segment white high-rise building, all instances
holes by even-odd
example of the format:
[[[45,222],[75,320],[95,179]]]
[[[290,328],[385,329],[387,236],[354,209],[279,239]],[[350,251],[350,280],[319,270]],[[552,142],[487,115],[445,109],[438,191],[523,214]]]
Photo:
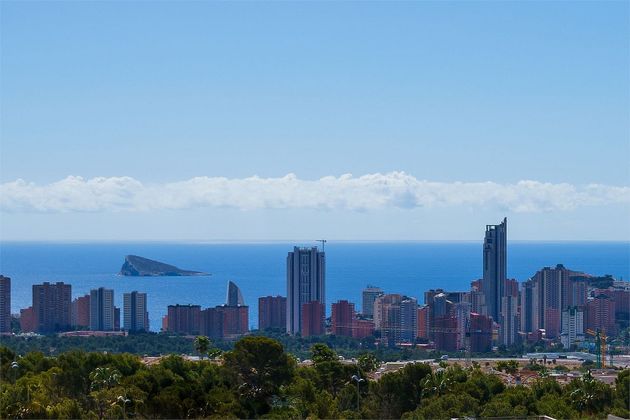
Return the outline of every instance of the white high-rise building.
[[[562,312],[562,318],[561,341],[565,348],[566,349],[570,349],[572,345],[582,341],[584,341],[584,312],[580,308],[573,306],[575,307],[570,307],[566,310]]]
[[[400,342],[414,343],[417,337],[418,325],[418,306],[417,299],[410,297],[404,297],[400,304],[400,319],[401,327]]]
[[[376,330],[381,330],[389,328],[394,329],[391,325],[391,319],[388,318],[388,313],[391,306],[399,306],[403,296],[399,294],[385,294],[377,297],[374,303],[373,308],[374,325]]]
[[[470,321],[470,317],[472,305],[467,302],[459,302],[453,304],[453,312],[455,317],[457,321],[457,334],[456,338],[457,342],[456,349],[462,349],[466,348],[466,332],[468,324]]]
[[[518,307],[518,296],[503,296],[501,300],[500,329],[499,327],[500,337],[500,343],[506,346],[509,346],[515,343],[517,338],[519,328]]]
[[[148,315],[147,308],[147,297],[146,293],[142,293],[135,291],[128,293],[124,293],[123,298],[124,303],[123,308],[124,312],[123,319],[123,328],[127,331],[149,331]]]
[[[101,288],[90,290],[90,330],[97,331],[110,331],[114,330],[115,322],[114,295],[112,289]]]

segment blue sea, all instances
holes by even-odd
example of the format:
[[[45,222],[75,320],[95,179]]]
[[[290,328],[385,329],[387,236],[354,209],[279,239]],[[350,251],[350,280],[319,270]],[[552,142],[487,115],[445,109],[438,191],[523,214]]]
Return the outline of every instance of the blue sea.
[[[169,304],[200,304],[203,308],[225,303],[227,280],[234,280],[241,289],[246,302],[250,307],[250,326],[257,328],[258,297],[269,295],[286,295],[286,279],[285,268],[287,252],[292,250],[293,243],[214,243],[210,244],[156,243],[24,243],[2,242],[0,246],[0,273],[12,278],[12,313],[31,305],[31,286],[37,283],[63,281],[71,284],[73,297],[81,296],[100,286],[114,289],[116,305],[122,307],[122,293],[137,290],[147,293],[151,328],[157,332]],[[347,299],[356,303],[356,309],[360,310],[361,289],[370,284],[380,286],[387,292],[395,292],[417,297],[421,303],[424,291],[431,288],[443,288],[449,290],[468,290],[471,281],[480,277],[482,264],[482,242],[330,242],[326,244],[327,269],[326,292],[328,312],[331,303],[339,299]],[[524,282],[542,267],[562,264],[571,269],[598,275],[610,274],[619,279],[630,279],[630,242],[510,242],[508,250],[508,276]],[[181,268],[212,273],[210,277],[154,277],[144,278],[124,277],[117,275],[126,254],[138,255],[175,265]]]

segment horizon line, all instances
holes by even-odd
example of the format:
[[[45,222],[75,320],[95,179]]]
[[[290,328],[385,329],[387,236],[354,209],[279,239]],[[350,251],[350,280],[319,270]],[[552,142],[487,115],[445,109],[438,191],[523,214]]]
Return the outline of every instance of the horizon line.
[[[59,244],[116,243],[161,244],[217,245],[224,244],[292,244],[297,243],[301,244],[313,242],[314,246],[318,246],[321,240],[307,239],[210,239],[206,240],[198,239],[0,239],[0,244],[21,243]],[[337,243],[455,243],[483,243],[483,238],[478,239],[326,239],[326,245]],[[509,239],[508,244],[513,242],[520,243],[609,243],[626,244],[630,245],[630,239]]]

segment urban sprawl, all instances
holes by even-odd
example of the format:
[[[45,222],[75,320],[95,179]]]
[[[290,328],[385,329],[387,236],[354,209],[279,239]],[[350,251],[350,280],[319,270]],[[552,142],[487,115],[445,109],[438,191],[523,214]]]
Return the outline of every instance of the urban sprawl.
[[[295,247],[287,256],[287,295],[259,297],[258,308],[258,330],[283,330],[290,334],[304,337],[331,334],[362,339],[374,337],[374,341],[383,346],[415,346],[447,352],[484,353],[502,346],[508,347],[522,343],[542,343],[548,348],[562,348],[566,350],[595,350],[605,364],[606,340],[630,325],[630,282],[616,280],[611,276],[600,277],[571,270],[561,265],[542,268],[523,284],[507,276],[507,218],[499,224],[486,226],[483,248],[483,278],[472,281],[469,291],[426,290],[423,305],[415,298],[369,286],[362,291],[362,313],[357,313],[354,303],[344,299],[331,304],[331,317],[327,320],[325,311],[326,261],[324,249]],[[122,326],[120,309],[115,306],[113,289],[102,288],[91,290],[90,294],[72,300],[71,285],[60,282],[46,283],[33,285],[32,306],[20,310],[19,323],[22,333],[77,335],[122,335],[132,332],[149,331],[149,318],[147,308],[147,294],[135,291],[123,295]],[[167,334],[200,335],[219,340],[233,340],[249,332],[249,310],[237,285],[230,280],[227,289],[227,296],[225,305],[202,309],[200,305],[170,304],[162,321],[162,332]],[[11,333],[11,290],[9,277],[0,276],[0,333]]]

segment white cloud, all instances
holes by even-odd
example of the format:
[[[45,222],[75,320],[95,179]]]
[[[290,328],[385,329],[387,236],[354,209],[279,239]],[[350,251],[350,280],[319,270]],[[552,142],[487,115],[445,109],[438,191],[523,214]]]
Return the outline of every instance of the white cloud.
[[[256,176],[239,179],[230,179],[222,177],[197,177],[184,181],[160,184],[144,184],[131,177],[100,177],[89,179],[73,176],[45,186],[18,180],[0,185],[0,210],[7,212],[93,212],[116,211],[146,211],[164,209],[186,209],[204,207],[226,207],[246,210],[257,209],[336,209],[362,211],[392,208],[443,207],[447,206],[496,208],[517,212],[544,212],[569,210],[584,206],[602,206],[619,203],[630,204],[630,187],[593,184],[580,186],[564,183],[555,184],[526,180],[511,184],[503,184],[492,182],[457,182],[449,183],[420,180],[403,172],[369,174],[358,177],[347,174],[338,177],[328,176],[315,180],[302,180],[292,173],[280,178],[261,178]]]

